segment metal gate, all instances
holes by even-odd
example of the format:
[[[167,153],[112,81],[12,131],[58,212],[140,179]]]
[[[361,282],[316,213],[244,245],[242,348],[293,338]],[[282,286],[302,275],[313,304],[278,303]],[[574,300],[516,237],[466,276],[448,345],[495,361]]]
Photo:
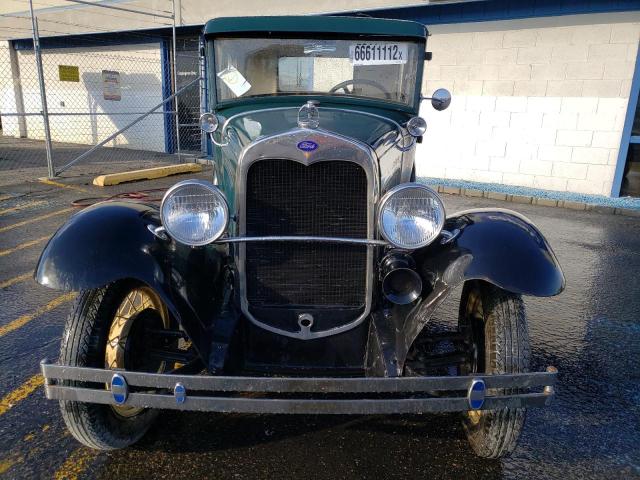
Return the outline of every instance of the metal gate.
[[[91,174],[123,165],[119,168],[141,168],[157,164],[192,161],[203,153],[198,121],[204,96],[203,60],[200,56],[200,39],[196,36],[176,38],[174,25],[172,36],[130,34],[132,42],[120,43],[90,35],[74,37],[75,44],[61,37],[41,40],[36,19],[30,17],[32,40],[8,41],[0,51],[0,170],[24,170],[36,176],[55,176],[73,167],[88,166]]]

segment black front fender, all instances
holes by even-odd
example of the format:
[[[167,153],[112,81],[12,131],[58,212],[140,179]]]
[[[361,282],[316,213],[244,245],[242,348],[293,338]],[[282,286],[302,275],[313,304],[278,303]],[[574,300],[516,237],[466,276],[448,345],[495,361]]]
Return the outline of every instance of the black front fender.
[[[497,209],[493,210],[470,210],[458,213],[448,218],[443,228],[452,236],[442,236],[430,245],[413,253],[424,286],[428,286],[419,302],[396,328],[397,363],[401,369],[409,349],[437,306],[444,300],[453,288],[468,280],[484,280],[510,292],[541,297],[557,295],[564,289],[565,281],[561,268],[549,244],[539,230],[525,217],[510,210]]]
[[[157,208],[132,202],[105,202],[90,207],[74,215],[56,233],[50,240],[41,255],[36,268],[35,278],[38,283],[51,288],[62,290],[80,290],[98,288],[118,280],[129,279],[137,280],[150,286],[159,294],[171,313],[182,326],[203,359],[209,358],[210,342],[207,332],[216,310],[220,308],[223,290],[222,285],[225,254],[217,247],[193,248],[168,240],[160,240],[147,227],[160,225]]]
[[[447,242],[446,237],[416,252],[414,256],[423,276],[433,283],[443,282],[453,287],[462,281],[475,279],[484,280],[510,292],[541,297],[557,295],[564,289],[565,281],[561,268],[548,242],[537,228],[525,217],[513,211],[498,209],[494,210],[470,210],[458,213],[448,218],[443,229],[453,234]]]

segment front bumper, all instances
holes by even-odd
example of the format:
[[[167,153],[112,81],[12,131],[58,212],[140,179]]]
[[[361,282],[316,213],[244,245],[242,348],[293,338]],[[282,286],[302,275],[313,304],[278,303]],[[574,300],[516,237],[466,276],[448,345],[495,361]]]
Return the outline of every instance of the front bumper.
[[[45,380],[45,392],[48,399],[153,408],[219,412],[287,414],[399,414],[503,409],[548,406],[553,398],[557,372],[554,367],[548,367],[546,372],[513,374],[436,377],[360,378],[240,377],[141,373],[56,365],[43,360],[40,367]],[[84,382],[79,386],[65,385],[64,381]]]

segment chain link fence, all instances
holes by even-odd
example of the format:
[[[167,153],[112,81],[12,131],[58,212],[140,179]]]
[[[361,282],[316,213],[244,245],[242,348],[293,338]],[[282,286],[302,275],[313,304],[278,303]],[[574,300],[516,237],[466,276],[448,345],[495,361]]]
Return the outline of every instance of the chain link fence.
[[[147,35],[133,31],[121,39],[96,35],[45,37],[43,24],[50,28],[50,23],[39,22],[40,40],[35,47],[29,27],[31,20],[28,16],[16,17],[12,27],[0,27],[0,171],[25,171],[39,177],[57,175],[81,166],[88,166],[91,174],[172,163],[193,161],[205,151],[198,123],[204,96],[203,63],[198,36],[178,37],[174,49],[171,28],[161,34]],[[25,33],[24,37],[16,39],[16,32]],[[38,66],[38,52],[41,60],[41,74]],[[46,111],[43,107],[43,92],[46,99]],[[48,170],[48,154],[52,159]]]

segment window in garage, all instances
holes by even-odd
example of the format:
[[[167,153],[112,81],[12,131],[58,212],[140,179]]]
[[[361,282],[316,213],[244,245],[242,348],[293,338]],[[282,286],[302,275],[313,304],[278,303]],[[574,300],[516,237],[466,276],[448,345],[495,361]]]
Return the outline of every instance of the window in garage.
[[[629,196],[640,197],[640,145],[637,140],[629,143],[625,166],[624,175],[622,182],[620,194],[622,196]]]
[[[639,49],[634,75],[630,92],[629,101],[617,166],[612,189],[612,196],[627,196],[640,197],[640,103],[638,100],[640,93],[640,71],[638,59],[640,56],[640,47]]]

